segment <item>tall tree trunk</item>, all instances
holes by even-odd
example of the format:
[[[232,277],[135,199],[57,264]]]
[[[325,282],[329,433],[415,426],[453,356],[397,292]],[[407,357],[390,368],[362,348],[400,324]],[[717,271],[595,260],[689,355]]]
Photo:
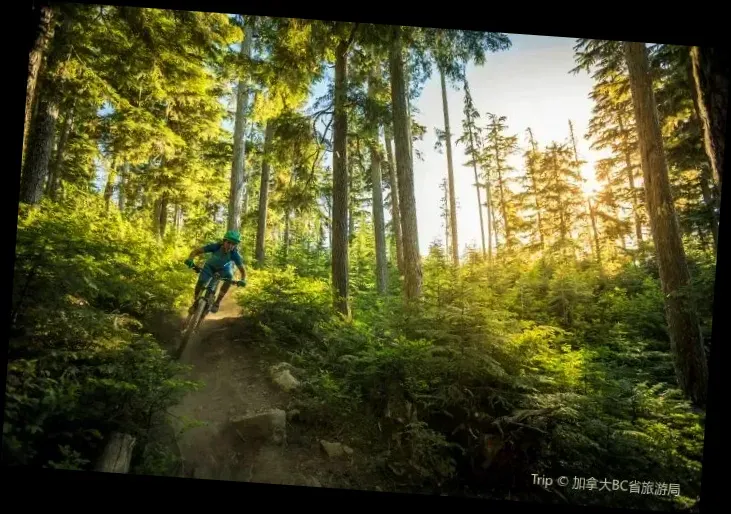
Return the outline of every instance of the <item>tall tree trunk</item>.
[[[403,244],[399,200],[399,189],[397,179],[396,164],[394,160],[392,146],[391,128],[390,125],[384,127],[384,134],[386,150],[386,156],[388,161],[389,179],[391,190],[391,209],[393,234],[396,246],[397,264],[400,276],[404,274],[403,249]]]
[[[718,244],[717,240],[718,236],[719,214],[718,209],[720,196],[714,182],[711,169],[712,165],[709,158],[707,164],[703,163],[699,167],[700,174],[699,178],[699,182],[705,205],[709,214],[709,224],[714,243],[714,251],[717,252]],[[698,92],[696,88],[693,70],[693,61],[689,59],[687,68],[688,86],[691,93],[694,108],[691,113],[691,118],[701,134],[703,134],[703,125],[700,114],[701,110],[699,103]]]
[[[447,158],[448,172],[449,208],[450,219],[449,219],[451,235],[452,259],[455,266],[459,266],[459,252],[456,211],[456,200],[451,137],[448,106],[446,82],[444,72],[440,67],[440,76],[442,99],[444,120],[445,142]]]
[[[541,214],[541,206],[539,200],[538,190],[535,175],[535,169],[529,170],[530,174],[531,185],[532,185],[537,217],[537,228],[539,235],[540,248],[544,249],[544,239]],[[530,127],[528,129],[531,147],[534,156],[538,156],[538,149]]]
[[[154,235],[159,237],[160,233],[160,220],[161,218],[160,214],[161,210],[161,198],[157,198],[153,201],[152,208],[152,226]],[[146,198],[150,197],[148,192],[148,194],[146,194]]]
[[[372,193],[372,204],[375,238],[376,262],[376,283],[378,292],[384,294],[387,289],[387,262],[385,226],[382,189],[381,158],[378,146],[378,125],[376,120],[370,120],[370,129],[371,138],[370,150]],[[374,63],[368,85],[368,95],[373,99],[375,95],[374,84],[378,71],[378,66]]]
[[[614,199],[611,184],[611,180],[608,176],[605,188],[610,198]],[[620,221],[620,214],[618,205],[614,201],[614,217],[618,224]],[[619,237],[621,246],[623,250],[626,250],[626,242],[624,233],[622,232]],[[614,255],[617,255],[616,243],[614,247]]]
[[[493,254],[493,234],[495,234],[494,227],[493,207],[489,172],[487,172],[485,178],[486,200],[485,206],[487,211],[488,241],[488,258],[491,263]],[[495,248],[497,251],[497,242],[495,239]]]
[[[669,332],[677,379],[681,388],[697,406],[705,406],[708,382],[707,362],[698,318],[693,305],[690,290],[690,277],[673,201],[655,100],[650,79],[646,44],[625,42],[624,49],[629,71],[631,89],[639,140],[647,203],[658,262]]]
[[[504,192],[502,176],[502,168],[499,153],[499,148],[497,142],[497,128],[493,129],[496,139],[496,143],[494,148],[495,154],[495,161],[498,183],[499,200],[501,212],[503,219],[506,247],[509,248],[511,244],[509,221],[508,222],[506,205],[504,196]],[[497,240],[497,233],[496,235],[496,242]]]
[[[20,202],[31,204],[36,204],[41,200],[46,180],[49,173],[49,164],[53,146],[54,136],[58,114],[58,106],[52,94],[41,94],[38,112],[29,135],[27,153],[23,168],[20,185]]]
[[[596,249],[596,254],[597,262],[601,270],[602,266],[601,249],[599,240],[594,207],[593,207],[591,203],[591,198],[587,199],[588,210],[590,215],[591,225],[593,233],[593,239]]]
[[[176,202],[174,209],[174,230],[179,233],[182,229],[182,206]]]
[[[483,259],[486,256],[486,248],[485,233],[483,215],[483,208],[480,190],[481,186],[479,180],[479,175],[476,160],[473,158],[473,168],[475,181],[475,185],[478,203],[478,209],[480,225],[481,243]],[[469,133],[470,147],[474,149],[475,147],[474,136],[470,127]],[[468,118],[468,124],[471,128],[471,120]]]
[[[141,185],[135,185],[129,188],[130,189],[129,193],[129,197],[125,199],[125,205],[133,209],[137,208],[137,202],[141,195]],[[129,176],[127,176],[126,181],[129,181]],[[126,171],[129,172],[129,167]]]
[[[244,78],[240,78],[237,85],[237,94],[236,111],[234,128],[233,153],[227,226],[228,230],[239,230],[241,222],[242,204],[245,184],[244,184],[246,116],[249,101],[248,80]],[[251,58],[251,48],[253,28],[250,23],[244,27],[245,36],[241,46],[240,55]]]
[[[442,180],[441,186],[444,195],[443,199],[444,211],[443,216],[444,220],[445,236],[444,242],[445,246],[445,258],[449,259],[451,243],[450,242],[450,227],[449,204],[448,187],[445,180]]]
[[[351,159],[348,164],[348,189],[349,193],[348,210],[348,235],[347,239],[349,244],[352,244],[355,236],[355,220],[354,211],[356,203],[356,199],[353,194],[354,165]]]
[[[348,128],[346,107],[347,77],[347,56],[348,46],[346,41],[341,40],[336,49],[336,55],[334,89],[333,172],[332,238],[331,242],[332,254],[332,275],[334,295],[334,305],[337,311],[349,318],[348,283],[349,279],[348,274],[348,203],[349,198],[348,183],[347,134]]]
[[[104,191],[103,196],[105,203],[105,208],[108,213],[110,206],[114,191],[117,174],[117,159],[113,158],[108,170],[106,185]]]
[[[326,237],[326,225],[325,220],[321,217],[318,222],[318,242],[317,247],[318,253],[324,249]]]
[[[125,162],[122,167],[120,175],[119,189],[118,196],[118,204],[120,212],[124,213],[126,206],[126,193],[127,183],[129,172],[130,166],[129,162]]]
[[[635,235],[638,249],[640,249],[643,241],[642,230],[642,223],[640,214],[640,210],[638,192],[634,182],[634,172],[632,167],[630,151],[626,149],[623,153],[625,164],[626,173],[631,195],[632,207],[635,225]],[[630,137],[629,133],[625,130],[623,117],[619,111],[617,113],[617,117],[620,133],[626,140]]]
[[[265,131],[264,154],[262,162],[262,167],[260,185],[258,221],[256,243],[255,258],[259,266],[263,266],[265,259],[265,251],[266,229],[268,210],[268,200],[270,176],[270,160],[271,146],[274,133],[274,125],[273,121],[268,121],[266,125]]]
[[[288,261],[288,254],[290,243],[290,237],[291,213],[289,208],[286,208],[285,215],[285,226],[283,235],[284,239],[283,244],[283,257],[285,265]]]
[[[717,252],[718,248],[718,234],[719,214],[716,209],[716,202],[711,187],[711,183],[712,179],[710,170],[706,165],[700,165],[700,173],[699,182],[705,206],[708,213],[708,222],[713,241],[714,251]]]
[[[574,155],[574,164],[579,172],[580,174],[580,167],[581,163],[578,154],[578,150],[574,133],[572,121],[569,119],[570,138]],[[589,209],[587,213],[591,219],[592,225],[594,228],[594,236],[596,236],[596,232],[594,222],[594,214],[592,209],[590,200],[587,198],[587,204]],[[592,246],[593,242],[592,233],[588,234],[589,240],[588,245],[590,254],[592,251]],[[601,268],[601,258],[598,243],[597,245],[597,260]],[[575,250],[575,258],[578,258],[577,248]],[[572,234],[572,240],[573,238],[573,232]]]
[[[168,214],[169,196],[167,192],[164,192],[160,200],[159,209],[159,221],[158,225],[159,229],[159,235],[161,239],[165,237],[168,218]]]
[[[565,218],[564,206],[560,192],[561,192],[561,188],[558,187],[559,178],[559,168],[555,146],[552,151],[553,164],[554,184],[556,186],[558,213],[559,211],[559,232],[561,251],[562,255],[566,256],[566,236],[568,231]]]
[[[709,250],[709,246],[706,238],[705,231],[704,227],[702,227],[698,224],[696,224],[696,227],[698,236],[701,246],[704,251],[708,251]]]
[[[73,115],[74,105],[72,104],[69,108],[64,117],[58,142],[55,154],[51,162],[49,169],[49,176],[47,189],[47,193],[54,201],[57,197],[58,187],[61,178],[60,175],[64,158],[65,150],[66,146],[73,122]]]
[[[376,276],[377,288],[380,293],[385,293],[387,286],[387,261],[385,231],[385,224],[383,210],[383,203],[381,183],[380,157],[376,148],[374,146],[371,150],[371,176],[373,184],[373,212],[376,250]]]
[[[242,218],[241,223],[243,223],[249,211],[248,209],[252,191],[249,185],[249,180],[250,174],[244,162],[243,189],[242,197],[243,195],[242,208]],[[256,128],[252,122],[248,138],[247,141],[253,141],[255,137]],[[254,95],[254,99],[251,103],[253,109],[256,104],[258,96],[258,91]],[[245,227],[242,226],[242,232]]]
[[[508,249],[511,245],[510,230],[509,222],[507,217],[507,213],[506,204],[504,197],[504,192],[502,176],[500,162],[496,155],[496,159],[497,165],[496,169],[498,177],[498,187],[500,207],[504,225],[505,239],[506,246]],[[496,149],[496,153],[497,155],[497,147]]]
[[[36,95],[36,87],[43,57],[53,36],[54,12],[51,6],[43,5],[38,8],[38,26],[35,39],[30,50],[29,56],[28,71],[25,105],[25,120],[23,136],[22,158],[22,162],[25,163],[26,150]]]
[[[412,165],[410,119],[408,115],[408,111],[401,36],[401,27],[391,27],[392,39],[389,51],[391,90],[393,109],[393,119],[397,168],[404,257],[404,290],[407,300],[413,300],[421,296],[422,274],[418,238],[418,229],[414,188],[413,163]]]
[[[724,168],[725,148],[729,86],[729,62],[728,51],[725,47],[707,48],[692,47],[690,52],[693,68],[694,81],[698,97],[699,114],[702,122],[705,146],[706,152],[710,161],[715,179],[718,184],[719,191],[722,191],[722,173]]]
[[[248,181],[248,175],[245,170],[244,179],[244,186],[242,196],[242,204],[240,224],[240,229],[243,233],[244,227],[244,221],[248,212],[248,207],[250,191],[250,188],[247,187]]]

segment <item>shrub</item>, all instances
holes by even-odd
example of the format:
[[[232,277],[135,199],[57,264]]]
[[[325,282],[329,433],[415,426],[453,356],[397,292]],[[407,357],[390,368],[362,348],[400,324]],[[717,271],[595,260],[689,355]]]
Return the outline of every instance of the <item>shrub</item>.
[[[182,368],[171,360],[154,340],[144,332],[142,321],[147,315],[173,309],[183,289],[193,287],[183,267],[176,263],[183,259],[180,247],[166,249],[136,223],[120,219],[116,213],[106,214],[101,200],[92,196],[77,195],[60,204],[43,203],[37,208],[22,211],[19,218],[13,296],[14,325],[9,347],[3,446],[5,463],[84,469],[96,458],[105,437],[112,431],[123,431],[144,440],[154,414],[173,405],[193,384],[176,378]]]

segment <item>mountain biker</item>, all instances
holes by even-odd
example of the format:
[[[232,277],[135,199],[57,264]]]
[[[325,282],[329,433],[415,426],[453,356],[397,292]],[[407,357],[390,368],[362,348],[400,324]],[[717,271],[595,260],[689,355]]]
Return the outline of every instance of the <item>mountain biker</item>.
[[[195,288],[194,304],[190,308],[191,313],[195,307],[195,302],[201,291],[210,281],[214,273],[218,272],[221,277],[233,281],[233,269],[234,263],[238,268],[243,279],[238,281],[238,285],[246,286],[246,271],[243,260],[236,247],[240,242],[240,235],[238,231],[230,230],[225,233],[222,241],[208,244],[191,252],[185,263],[190,269],[194,266],[193,257],[209,252],[213,254],[205,263],[201,272]],[[229,290],[231,283],[227,281],[222,281],[218,297],[211,308],[211,312],[217,313],[221,302]]]

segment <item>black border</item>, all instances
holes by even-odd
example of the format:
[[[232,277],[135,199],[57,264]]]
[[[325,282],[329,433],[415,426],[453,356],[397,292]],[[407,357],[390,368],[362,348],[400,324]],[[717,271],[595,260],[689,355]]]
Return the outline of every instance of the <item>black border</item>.
[[[728,24],[720,10],[697,6],[681,8],[651,4],[645,7],[637,2],[599,5],[590,3],[532,6],[522,3],[494,5],[490,3],[470,4],[427,4],[423,1],[409,5],[370,0],[329,5],[314,1],[291,3],[272,0],[257,2],[210,0],[165,0],[143,1],[128,0],[124,2],[86,2],[169,9],[193,10],[378,23],[460,28],[563,37],[644,41],[729,48]],[[624,512],[620,509],[509,502],[485,502],[461,498],[283,486],[80,472],[2,468],[2,480],[7,500],[13,494],[27,505],[29,501],[53,502],[58,508],[65,499],[77,505],[101,493],[110,504],[142,507],[142,493],[150,493],[168,509],[180,503],[193,510],[198,505],[219,509],[229,508],[224,500],[232,500],[234,510],[254,507],[253,499],[276,500],[276,505],[263,504],[264,509],[285,507],[280,502],[288,499],[319,505],[387,505],[393,508],[432,505],[443,508],[484,508],[498,512]],[[723,314],[725,271],[724,264],[727,214],[722,208],[715,290],[714,318],[703,470],[701,512],[720,512],[721,479],[727,475],[721,468],[720,414],[725,394],[722,390],[721,367],[725,362],[727,323]],[[38,0],[25,0],[19,16],[8,16],[6,28],[19,28],[24,32],[9,45],[15,58],[12,68],[16,81],[12,83],[15,127],[23,125],[28,51],[33,40],[37,18],[32,7]],[[8,341],[10,303],[17,223],[19,173],[5,173],[5,222],[10,234],[5,246],[5,320],[4,341]],[[22,133],[14,129],[11,170],[20,169]],[[30,486],[30,495],[25,494],[25,486]],[[731,130],[726,132],[726,148]],[[635,514],[644,511],[625,510]],[[2,380],[3,397],[6,383]]]

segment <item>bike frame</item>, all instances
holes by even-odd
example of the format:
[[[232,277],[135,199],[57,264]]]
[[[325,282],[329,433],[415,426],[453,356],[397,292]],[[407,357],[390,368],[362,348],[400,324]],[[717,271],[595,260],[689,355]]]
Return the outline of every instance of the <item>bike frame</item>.
[[[216,271],[202,292],[196,299],[193,306],[193,312],[189,314],[183,328],[183,338],[175,354],[176,359],[180,358],[190,338],[197,330],[201,323],[210,311],[211,306],[215,300],[221,280],[229,280],[223,278]],[[192,269],[198,273],[202,272],[202,268],[193,265]],[[189,326],[190,323],[195,323],[194,327]],[[201,309],[200,302],[205,302]]]

